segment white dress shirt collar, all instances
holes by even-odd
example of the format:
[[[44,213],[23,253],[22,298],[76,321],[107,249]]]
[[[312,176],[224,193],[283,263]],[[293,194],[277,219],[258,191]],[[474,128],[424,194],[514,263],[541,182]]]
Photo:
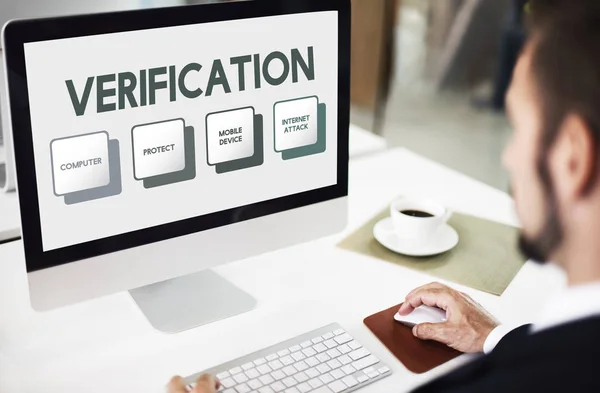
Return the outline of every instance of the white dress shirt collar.
[[[600,282],[569,287],[554,296],[542,307],[541,312],[537,317],[531,329],[531,333],[535,333],[571,322],[594,316],[600,316]],[[484,353],[489,354],[506,334],[520,326],[503,324],[497,327],[493,330],[487,338],[484,344]]]
[[[575,286],[567,288],[559,294],[550,299],[543,308],[532,328],[532,332],[537,332],[570,322],[597,315],[600,315],[600,282],[596,282],[588,284]]]

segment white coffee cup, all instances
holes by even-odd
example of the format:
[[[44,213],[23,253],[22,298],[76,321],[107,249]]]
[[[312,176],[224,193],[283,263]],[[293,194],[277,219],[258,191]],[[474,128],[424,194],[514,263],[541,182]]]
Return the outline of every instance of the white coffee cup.
[[[422,199],[406,197],[402,197],[393,201],[390,207],[390,212],[395,233],[402,241],[409,241],[415,246],[425,244],[433,238],[441,227],[447,222],[452,213],[442,205],[435,201],[430,199]],[[409,212],[415,212],[426,213],[422,215],[418,214],[417,216],[406,214]]]

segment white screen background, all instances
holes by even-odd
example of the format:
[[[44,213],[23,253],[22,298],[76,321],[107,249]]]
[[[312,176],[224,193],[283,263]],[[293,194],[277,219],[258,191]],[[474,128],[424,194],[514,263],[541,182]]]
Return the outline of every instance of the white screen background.
[[[231,21],[66,39],[26,44],[25,51],[42,233],[43,249],[47,251],[155,226],[337,184],[338,12],[319,12]],[[225,94],[220,86],[216,87],[211,97],[202,96],[191,101],[178,94],[177,102],[169,102],[168,90],[158,90],[156,105],[96,114],[95,84],[84,116],[75,116],[65,83],[72,78],[80,95],[87,77],[128,71],[138,74],[139,70],[172,65],[179,69],[192,61],[203,65],[202,73],[188,73],[187,86],[205,86],[214,59],[222,59],[232,90],[232,94]],[[122,190],[120,195],[69,206],[53,193],[50,144],[53,139],[89,133],[107,130],[111,139],[118,139],[120,143]],[[195,127],[196,176],[194,180],[146,190],[133,176],[131,130],[133,126],[183,117],[187,126]],[[263,114],[265,155],[263,166],[218,175],[214,167],[207,164],[205,122],[206,114],[253,105],[257,114]],[[273,106],[274,102],[315,95],[327,106],[327,149],[326,153],[285,161],[273,149]],[[254,68],[246,64],[246,91],[239,92],[237,66],[229,66],[229,58],[258,53],[263,59],[274,50],[289,54],[292,48],[298,48],[305,58],[308,45],[314,48],[315,80],[307,81],[301,70],[298,84],[290,80],[279,86],[270,86],[263,80],[261,89],[254,89]]]

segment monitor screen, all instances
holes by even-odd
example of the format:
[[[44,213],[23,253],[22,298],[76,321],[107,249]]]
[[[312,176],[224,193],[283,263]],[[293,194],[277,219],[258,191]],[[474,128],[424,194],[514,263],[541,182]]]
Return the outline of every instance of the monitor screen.
[[[338,12],[330,11],[255,18],[96,35],[26,43],[24,49],[28,88],[43,251],[49,251],[330,186],[337,184]]]
[[[348,159],[350,24],[349,3],[332,0],[307,0],[299,1],[255,1],[10,22],[3,31],[25,256],[29,272],[211,229],[346,196],[348,184]]]

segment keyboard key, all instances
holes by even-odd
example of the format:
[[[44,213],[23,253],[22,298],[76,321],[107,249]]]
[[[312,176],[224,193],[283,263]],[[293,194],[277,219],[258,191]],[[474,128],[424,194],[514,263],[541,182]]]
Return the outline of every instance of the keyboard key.
[[[282,381],[287,388],[294,386],[298,383],[295,378],[289,377],[287,377]]]
[[[265,358],[258,358],[260,359],[256,359],[254,362],[255,365],[258,366],[265,364],[267,362]]]
[[[342,371],[339,369],[335,369],[337,370],[334,370],[330,373],[332,377],[333,377],[336,379],[340,379],[346,376],[346,374]]]
[[[358,381],[352,376],[350,375],[342,379],[342,383],[343,382],[350,388],[354,387],[354,386],[358,385]]]
[[[311,393],[333,393],[331,389],[330,390],[327,386],[323,386],[319,388],[316,388],[318,389],[312,391]]]
[[[343,329],[339,329],[337,330],[332,333],[336,336],[346,333],[345,332]]]
[[[258,370],[260,374],[264,375],[269,373],[273,371],[267,364],[264,364],[257,367],[257,372]]]
[[[306,393],[311,391],[313,389],[306,383],[302,383],[298,385],[297,384],[297,389],[302,393]]]
[[[350,342],[353,340],[353,337],[346,333],[335,337],[334,340],[340,345]]]
[[[253,369],[250,369],[245,372],[246,376],[250,379],[254,379],[259,377],[262,374],[255,368],[251,368]]]
[[[343,355],[337,358],[338,362],[339,361],[344,365],[348,364],[352,362],[352,359],[347,355]]]
[[[235,389],[231,388],[229,389],[225,389],[227,390],[222,391],[222,393],[236,393]]]
[[[291,376],[297,373],[298,372],[294,366],[286,366],[283,370],[283,371],[286,375],[287,376]]]
[[[325,353],[321,353],[316,356],[317,361],[318,360],[322,363],[331,360],[331,358]]]
[[[317,378],[311,379],[313,380],[308,381],[309,385],[314,389],[318,388],[322,386],[323,386],[323,382],[319,379]]]
[[[294,376],[294,377],[299,383],[306,382],[309,378],[306,373],[302,372],[299,373]]]
[[[327,340],[323,343],[326,347],[330,349],[333,348],[337,347],[338,345],[335,340],[331,339]]]
[[[302,343],[301,342],[301,347],[304,348],[308,348],[312,346],[314,344],[310,341],[306,341]]]
[[[247,393],[251,392],[251,388],[246,384],[245,383],[237,386],[236,385],[235,391],[236,389],[237,393]]]
[[[300,345],[295,345],[291,347],[290,346],[289,351],[292,353],[299,351],[302,349]]]
[[[343,366],[341,369],[346,375],[350,375],[356,372],[357,370],[353,367],[350,365],[345,365],[347,366]]]
[[[286,386],[281,382],[278,381],[270,385],[270,386],[276,393],[284,391],[286,388]]]
[[[236,385],[236,382],[231,378],[227,378],[225,379],[220,381],[222,386],[223,385],[225,388],[229,388],[232,387]]]
[[[300,361],[301,360],[306,359],[306,356],[301,352],[296,352],[292,354],[292,358],[296,361]]]
[[[274,370],[280,369],[281,368],[285,366],[279,360],[275,360],[267,364]]]
[[[342,366],[342,365],[338,360],[334,359],[328,362],[327,361],[327,365],[333,369],[336,369]]]
[[[334,337],[334,334],[331,332],[325,334],[321,337],[325,340],[328,340]]]
[[[280,357],[282,357],[290,354],[290,351],[287,349],[277,352],[277,355]]]
[[[352,366],[357,370],[361,370],[367,367],[372,366],[378,363],[379,359],[372,355],[370,355],[366,357],[352,363]]]
[[[231,375],[227,370],[216,375],[216,378],[220,380],[222,380],[231,376]]]
[[[268,355],[266,358],[267,361],[270,362],[278,358],[278,355],[276,354],[270,354],[272,355]]]
[[[336,379],[331,376],[331,375],[327,373],[320,376],[319,378],[324,384],[328,384]]]
[[[287,376],[284,371],[280,370],[277,370],[272,373],[271,372],[271,376],[275,381],[280,380],[286,377]]]
[[[354,351],[348,354],[352,360],[357,360],[365,357],[371,354],[370,353],[367,349],[361,348],[359,349]]]
[[[291,356],[285,356],[281,358],[280,359],[281,363],[282,363],[287,366],[295,362],[294,359],[293,360]]]
[[[357,381],[360,383],[363,383],[369,380],[369,377],[366,375],[362,374],[357,377]]]
[[[317,352],[313,349],[309,347],[310,348],[303,349],[302,352],[305,356],[310,357],[314,356]]]
[[[347,390],[347,387],[343,382],[339,381],[335,381],[328,385],[328,387],[335,393],[339,393],[344,391]]]
[[[328,349],[324,344],[320,343],[312,347],[316,352],[321,353],[327,351]]]
[[[284,393],[300,393],[300,392],[297,388],[293,387],[292,388],[286,389]]]
[[[366,374],[371,373],[376,371],[374,367],[369,367],[367,368],[366,368],[362,371]]]
[[[336,358],[340,356],[342,354],[335,348],[333,348],[326,352],[328,356],[330,356],[332,358]]]
[[[380,368],[379,367],[378,372],[381,374],[385,374],[391,371],[390,370],[388,367],[385,366]]]
[[[232,375],[238,374],[238,373],[242,372],[242,368],[240,367],[235,367],[231,369],[230,368],[229,373]]]
[[[248,385],[249,385],[251,389],[256,390],[263,386],[263,385],[258,379],[254,379],[250,381],[249,380]]]
[[[310,368],[305,371],[305,372],[309,378],[314,378],[318,377],[321,373],[315,368]]]
[[[316,367],[319,372],[323,373],[327,373],[331,371],[331,369],[327,364],[323,363],[324,364],[321,364]]]
[[[273,389],[270,388],[272,387],[266,386],[264,387],[259,389],[259,393],[274,393]]]
[[[293,366],[300,372],[301,372],[309,368],[308,364],[305,362],[303,361],[301,361],[297,363]]]
[[[259,380],[263,385],[269,385],[276,381],[269,375],[264,375],[260,377]]]
[[[378,377],[380,374],[376,371],[369,373],[366,375],[371,379]]]
[[[238,374],[234,375],[233,379],[239,384],[243,383],[248,381],[248,377],[243,373]]]
[[[312,357],[305,360],[305,362],[311,367],[313,367],[321,363],[316,357]]]
[[[345,344],[338,347],[337,348],[342,354],[346,354],[352,351],[352,349],[346,344]]]
[[[352,341],[348,343],[348,346],[353,350],[355,350],[361,347],[362,347],[362,345],[356,341]]]
[[[246,371],[250,369],[254,368],[254,364],[252,362],[248,362],[250,363],[247,363],[243,365],[242,364],[242,368],[245,372]]]
[[[324,341],[322,337],[318,336],[320,337],[317,337],[311,340],[314,343],[312,344],[317,344],[322,342]]]

